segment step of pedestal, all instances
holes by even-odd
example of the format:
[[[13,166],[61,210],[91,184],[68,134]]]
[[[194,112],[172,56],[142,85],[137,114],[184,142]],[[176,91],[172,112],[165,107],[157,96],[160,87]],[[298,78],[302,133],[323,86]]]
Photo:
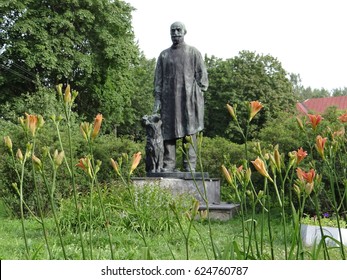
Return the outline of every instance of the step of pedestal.
[[[222,202],[219,204],[209,204],[208,210],[209,208],[210,218],[212,219],[225,221],[231,219],[235,215],[236,215],[239,210],[240,206],[239,204],[235,204],[231,203]],[[202,204],[199,208],[199,211],[203,211],[207,210],[207,206]]]

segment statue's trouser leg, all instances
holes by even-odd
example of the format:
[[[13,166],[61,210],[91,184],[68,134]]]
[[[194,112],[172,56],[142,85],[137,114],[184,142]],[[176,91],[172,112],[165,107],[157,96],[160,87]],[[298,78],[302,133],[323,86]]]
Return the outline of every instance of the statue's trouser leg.
[[[168,171],[174,171],[176,167],[176,139],[173,139],[169,140],[164,140],[164,151],[163,164],[163,168],[167,170]]]
[[[183,150],[185,155],[187,155],[187,156],[183,156],[183,167],[185,172],[195,171],[196,167],[197,155],[196,156],[197,148],[197,138],[196,134],[192,134],[194,135],[191,135],[192,143],[189,144],[189,146],[188,153],[185,149],[185,148],[184,144],[188,142],[186,140],[184,137],[182,142],[183,144]],[[189,161],[189,163],[187,157],[188,155]]]

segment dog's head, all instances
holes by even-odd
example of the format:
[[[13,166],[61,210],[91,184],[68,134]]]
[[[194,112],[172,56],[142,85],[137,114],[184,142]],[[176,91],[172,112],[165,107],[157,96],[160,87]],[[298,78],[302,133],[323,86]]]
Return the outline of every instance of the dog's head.
[[[158,124],[161,120],[161,118],[159,114],[155,114],[153,115],[149,115],[151,116],[146,115],[142,117],[142,124],[146,126],[149,125],[154,124]]]

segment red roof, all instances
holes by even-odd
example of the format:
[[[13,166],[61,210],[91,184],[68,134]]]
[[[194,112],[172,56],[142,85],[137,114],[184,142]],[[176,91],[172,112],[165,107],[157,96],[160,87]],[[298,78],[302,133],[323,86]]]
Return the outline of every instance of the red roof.
[[[314,98],[305,100],[305,101],[296,104],[296,107],[299,112],[306,114],[311,112],[312,113],[321,114],[325,112],[328,107],[332,107],[333,106],[337,107],[337,109],[342,110],[347,110],[347,96],[340,96],[336,97],[316,98]]]

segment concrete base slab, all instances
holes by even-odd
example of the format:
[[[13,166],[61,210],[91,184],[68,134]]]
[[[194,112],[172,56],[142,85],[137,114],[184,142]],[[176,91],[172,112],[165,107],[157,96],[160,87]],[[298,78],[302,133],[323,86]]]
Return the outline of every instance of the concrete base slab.
[[[203,180],[199,179],[184,179],[174,178],[152,177],[144,177],[142,178],[131,178],[135,186],[146,186],[151,185],[158,186],[169,189],[174,194],[190,194],[202,203],[205,202],[200,194],[204,194],[204,184],[206,188],[207,198],[210,204],[220,204],[220,183],[219,179],[207,179]]]

